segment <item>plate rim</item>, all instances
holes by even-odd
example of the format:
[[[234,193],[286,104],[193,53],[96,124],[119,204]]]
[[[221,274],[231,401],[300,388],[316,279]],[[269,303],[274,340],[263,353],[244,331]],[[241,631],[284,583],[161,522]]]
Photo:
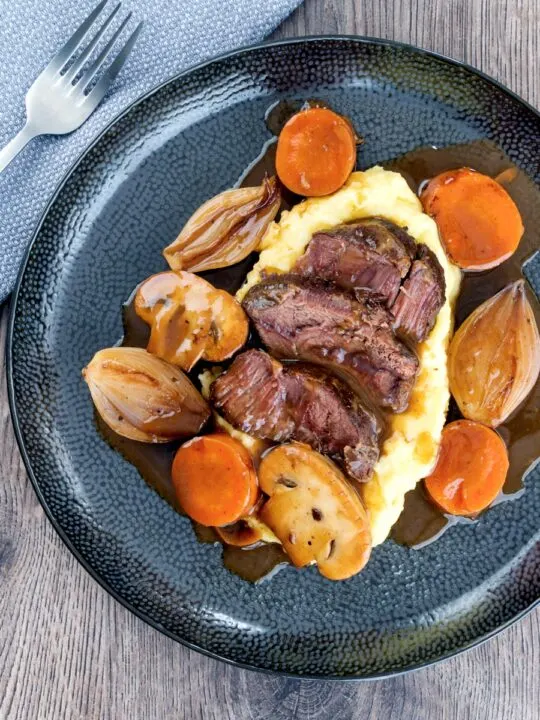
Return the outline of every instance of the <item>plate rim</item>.
[[[300,673],[263,667],[229,658],[183,638],[169,630],[120,595],[83,556],[68,537],[43,496],[26,448],[17,410],[14,380],[13,347],[18,301],[31,252],[40,234],[46,219],[68,181],[90,152],[110,131],[118,122],[139,105],[168,85],[214,64],[242,55],[270,48],[314,43],[324,41],[377,45],[409,51],[413,55],[426,56],[471,73],[501,91],[530,112],[540,120],[540,111],[498,80],[467,63],[437,52],[424,49],[409,43],[369,36],[334,34],[300,36],[259,42],[243,46],[215,56],[173,74],[131,102],[104,127],[68,168],[56,187],[36,225],[20,265],[12,294],[8,296],[9,314],[5,347],[6,381],[11,421],[19,450],[30,482],[48,520],[67,548],[83,568],[105,591],[130,612],[154,629],[189,649],[211,658],[245,670],[293,679],[320,680],[346,682],[365,682],[396,677],[436,665],[481,645],[518,622],[540,605],[540,596],[517,614],[494,629],[455,649],[437,658],[413,664],[405,668],[366,674],[352,674],[348,675]]]

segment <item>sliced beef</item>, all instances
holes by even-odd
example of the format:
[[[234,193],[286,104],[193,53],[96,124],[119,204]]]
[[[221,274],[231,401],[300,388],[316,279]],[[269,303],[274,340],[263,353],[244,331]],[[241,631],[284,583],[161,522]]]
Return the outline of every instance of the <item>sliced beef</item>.
[[[249,350],[236,357],[229,369],[214,382],[211,388],[211,402],[232,425],[254,436],[279,442],[294,440],[307,443],[317,451],[331,456],[343,465],[350,476],[359,481],[367,481],[379,455],[379,426],[375,415],[364,408],[357,396],[341,381],[320,368],[299,363],[283,365],[261,350]]]
[[[239,429],[256,437],[273,440],[277,442],[285,442],[290,438],[294,428],[294,423],[287,410],[286,397],[286,389],[281,377],[282,365],[262,351],[249,350],[236,357],[229,369],[211,385],[211,401],[213,406],[221,410],[228,421]]]
[[[445,295],[444,273],[435,255],[423,244],[417,245],[413,238],[402,228],[388,221],[378,218],[369,218],[358,222],[340,226],[314,235],[305,253],[296,264],[293,272],[305,277],[330,281],[345,289],[369,289],[381,296],[395,317],[394,328],[398,334],[409,341],[419,342],[425,339],[433,327],[437,314],[444,303]]]
[[[371,289],[379,294],[389,306],[393,304],[399,291],[401,279],[407,275],[416,251],[416,243],[405,230],[385,220],[378,218],[369,218],[359,222],[343,225],[314,235],[308,246],[306,253],[301,257],[294,268],[294,272],[303,276],[331,281],[346,289]]]
[[[445,283],[444,272],[434,253],[426,246],[421,243],[418,247],[417,258],[413,263],[409,274],[401,288],[392,309],[394,317],[394,327],[397,333],[411,341],[417,343],[423,341],[430,333],[435,323],[436,318],[445,301]]]
[[[326,366],[347,380],[354,390],[366,396],[375,405],[398,412],[406,410],[418,367],[418,360],[415,354],[394,336],[391,325],[393,318],[378,297],[369,291],[357,291],[355,295],[339,289],[334,285],[310,280],[294,275],[285,275],[268,278],[252,288],[245,297],[243,305],[264,343],[277,357],[298,359]]]

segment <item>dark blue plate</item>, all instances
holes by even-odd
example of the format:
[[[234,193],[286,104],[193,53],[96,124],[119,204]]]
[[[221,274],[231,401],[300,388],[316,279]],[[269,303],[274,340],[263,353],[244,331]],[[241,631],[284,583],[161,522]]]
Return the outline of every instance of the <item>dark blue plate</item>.
[[[232,185],[270,137],[263,119],[268,106],[282,98],[321,98],[354,120],[366,139],[360,160],[365,167],[425,144],[446,145],[482,138],[492,139],[532,178],[539,182],[540,120],[537,113],[508,91],[472,69],[410,47],[373,40],[346,38],[314,38],[260,46],[231,54],[171,80],[138,103],[111,125],[68,175],[51,204],[32,243],[16,289],[7,352],[11,406],[18,440],[31,479],[50,519],[74,554],[103,586],[137,615],[177,640],[213,656],[251,668],[304,676],[351,678],[380,677],[428,664],[478,643],[525,613],[540,597],[540,471],[530,473],[524,495],[491,511],[478,524],[458,525],[423,551],[412,551],[388,541],[375,550],[367,568],[358,576],[341,584],[327,581],[312,568],[300,572],[288,567],[268,582],[253,586],[227,571],[221,563],[221,548],[197,543],[188,520],[175,513],[95,431],[92,405],[80,371],[98,349],[116,343],[122,333],[120,306],[140,280],[165,267],[161,252],[196,207],[212,195]]]

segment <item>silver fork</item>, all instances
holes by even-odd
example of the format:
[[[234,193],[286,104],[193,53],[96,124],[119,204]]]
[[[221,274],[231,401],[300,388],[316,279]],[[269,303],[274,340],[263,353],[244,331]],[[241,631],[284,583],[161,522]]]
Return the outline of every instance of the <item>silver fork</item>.
[[[131,52],[143,23],[139,23],[120,50],[113,61],[89,91],[97,74],[112,54],[113,46],[131,17],[131,13],[124,19],[100,53],[87,69],[78,77],[97,45],[121,7],[119,2],[79,56],[73,61],[77,51],[108,1],[102,0],[33,83],[26,96],[26,125],[0,152],[0,173],[31,139],[44,134],[64,134],[72,132],[84,123],[102,100]]]

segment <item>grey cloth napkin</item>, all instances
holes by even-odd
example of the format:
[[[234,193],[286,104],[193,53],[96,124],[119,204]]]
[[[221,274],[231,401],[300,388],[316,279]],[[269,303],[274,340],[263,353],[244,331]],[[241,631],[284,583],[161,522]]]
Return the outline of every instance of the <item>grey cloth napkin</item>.
[[[203,60],[237,47],[263,40],[302,0],[155,0],[126,0],[120,14],[133,10],[132,29],[141,18],[145,23],[134,50],[105,100],[88,121],[71,135],[39,138],[31,143],[0,176],[0,303],[11,291],[25,250],[41,216],[62,177],[77,158],[107,124],[134,100],[174,74]],[[95,6],[99,0],[0,0],[0,147],[21,129],[25,119],[24,98],[29,87],[45,65]],[[115,6],[115,0],[110,0],[102,17]]]

